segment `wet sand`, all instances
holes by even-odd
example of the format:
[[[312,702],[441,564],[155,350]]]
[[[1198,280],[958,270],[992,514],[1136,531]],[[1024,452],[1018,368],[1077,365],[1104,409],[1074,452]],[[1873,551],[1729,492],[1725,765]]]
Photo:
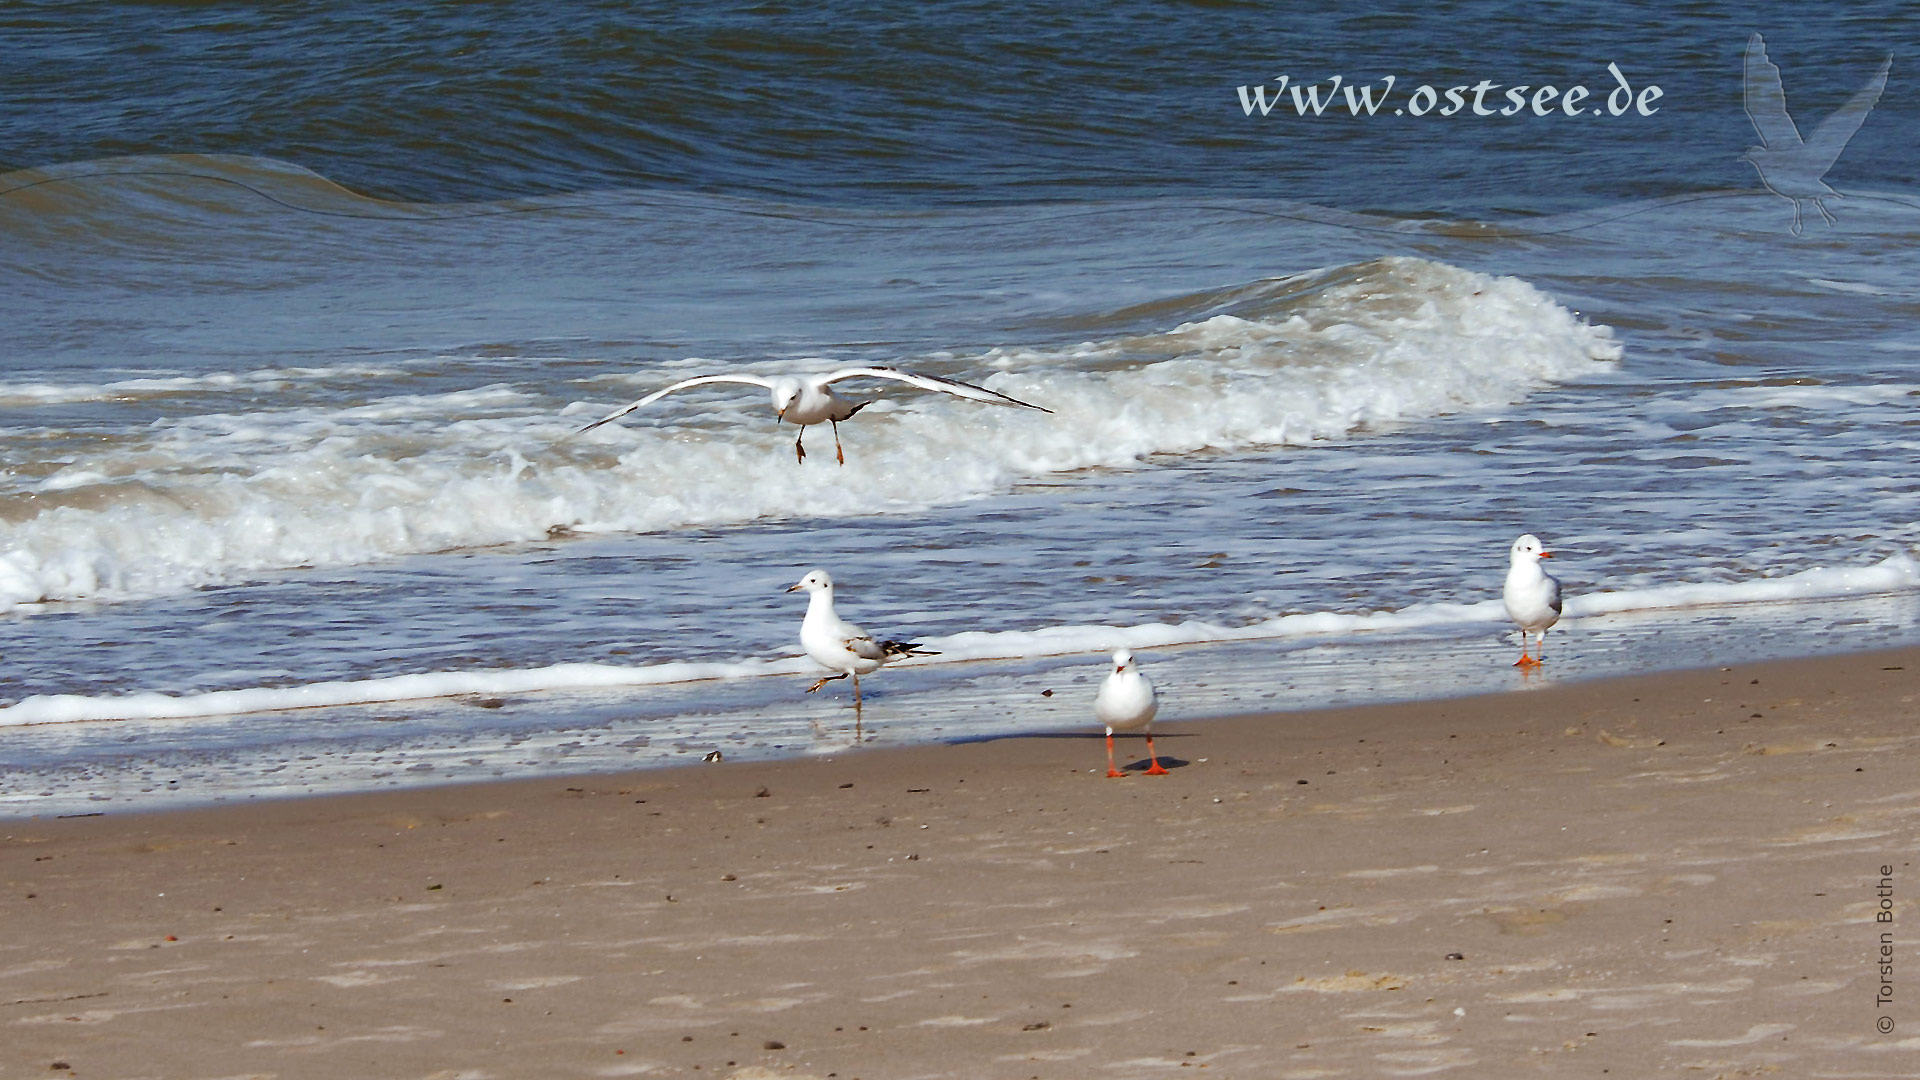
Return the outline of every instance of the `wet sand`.
[[[772,763],[734,764],[77,819],[0,821],[0,1077],[74,1077],[929,1077],[1824,1076],[1909,1077],[1920,1053],[1920,927],[1909,903],[1920,891],[1920,649],[1563,685],[1473,699],[1164,723],[1158,743],[1173,775],[1107,780],[1097,729]],[[1894,941],[1894,1003],[1879,1006],[1881,932]],[[1145,765],[1138,739],[1122,739],[1123,759]],[[1875,922],[1887,890],[1896,922]]]

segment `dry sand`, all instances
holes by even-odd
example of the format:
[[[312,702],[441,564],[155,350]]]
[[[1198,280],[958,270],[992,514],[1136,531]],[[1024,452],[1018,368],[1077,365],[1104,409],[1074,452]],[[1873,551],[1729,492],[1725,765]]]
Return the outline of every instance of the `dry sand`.
[[[1920,874],[1913,868],[1920,831],[1920,649],[1574,685],[1463,700],[1162,725],[1172,776],[1107,781],[1097,732],[863,752],[845,757],[256,804],[195,812],[0,822],[0,1077],[270,1077],[1106,1077],[1649,1076],[1910,1077],[1920,1070]],[[1893,933],[1896,1002],[1877,1007],[1881,932]],[[1896,923],[1875,923],[1882,866],[1890,866]]]

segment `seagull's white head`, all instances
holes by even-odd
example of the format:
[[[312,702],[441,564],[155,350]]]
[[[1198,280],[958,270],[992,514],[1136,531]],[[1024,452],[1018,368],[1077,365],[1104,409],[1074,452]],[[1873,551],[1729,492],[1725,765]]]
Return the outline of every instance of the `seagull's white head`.
[[[1523,534],[1513,542],[1510,554],[1511,562],[1516,565],[1528,560],[1535,560],[1552,557],[1551,552],[1545,550],[1540,540],[1532,534]]]
[[[1133,655],[1128,649],[1119,649],[1114,652],[1112,658],[1115,674],[1119,674],[1136,668]]]
[[[800,581],[789,587],[786,591],[790,592],[804,590],[810,593],[831,592],[833,585],[832,578],[823,570],[816,569],[807,573]]]
[[[778,419],[783,421],[787,411],[791,409],[802,393],[803,387],[800,380],[791,376],[784,376],[774,380],[771,389],[771,402]]]

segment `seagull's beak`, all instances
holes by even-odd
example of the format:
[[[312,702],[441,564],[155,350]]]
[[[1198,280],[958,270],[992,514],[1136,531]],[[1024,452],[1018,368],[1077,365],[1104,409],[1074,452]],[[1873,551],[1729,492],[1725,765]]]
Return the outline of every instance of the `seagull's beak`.
[[[1546,551],[1542,551],[1539,555],[1540,558],[1553,558],[1553,553]]]
[[[784,421],[784,413],[788,410],[784,407],[776,411],[776,423],[780,423]]]
[[[791,592],[800,590],[802,587],[802,583],[796,583],[790,586],[785,592],[791,593]]]

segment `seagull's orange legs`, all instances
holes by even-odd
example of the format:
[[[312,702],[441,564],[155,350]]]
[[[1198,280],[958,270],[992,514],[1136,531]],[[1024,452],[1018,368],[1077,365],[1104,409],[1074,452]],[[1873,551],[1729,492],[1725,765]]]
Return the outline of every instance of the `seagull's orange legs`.
[[[1150,760],[1150,768],[1143,775],[1170,775],[1169,771],[1158,762],[1151,735],[1146,737]],[[1108,778],[1122,778],[1125,774],[1118,770],[1115,764],[1113,735],[1110,730],[1106,735],[1107,753],[1109,761]]]
[[[1512,666],[1527,668],[1538,666],[1544,663],[1543,655],[1537,658],[1529,654],[1526,631],[1522,630],[1522,637],[1523,652],[1521,658]],[[1543,654],[1544,650],[1544,635],[1541,635],[1538,644],[1539,651]]]
[[[1157,759],[1157,754],[1154,748],[1152,736],[1148,733],[1146,740],[1150,758],[1150,767],[1144,775],[1169,775],[1168,770],[1161,766]]]

